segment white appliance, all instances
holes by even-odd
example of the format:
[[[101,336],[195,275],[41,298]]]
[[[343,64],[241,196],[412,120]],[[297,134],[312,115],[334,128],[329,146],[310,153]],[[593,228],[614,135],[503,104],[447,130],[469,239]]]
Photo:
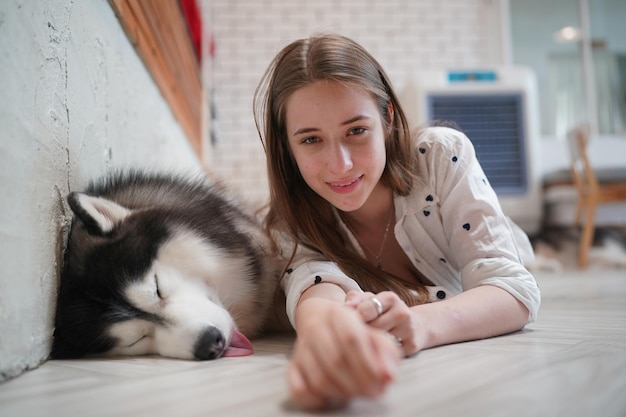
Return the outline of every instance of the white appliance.
[[[491,184],[497,193],[505,214],[512,218],[527,234],[534,234],[539,230],[542,219],[542,198],[538,154],[539,129],[537,88],[534,74],[530,69],[519,67],[504,67],[485,70],[428,70],[416,72],[402,92],[400,99],[412,125],[425,125],[434,120],[453,121],[471,140],[476,150],[477,156]]]

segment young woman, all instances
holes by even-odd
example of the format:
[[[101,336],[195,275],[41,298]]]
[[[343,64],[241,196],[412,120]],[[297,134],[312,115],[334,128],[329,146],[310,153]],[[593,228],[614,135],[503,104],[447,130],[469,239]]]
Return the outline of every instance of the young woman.
[[[533,252],[526,237],[502,212],[496,196],[478,162],[470,140],[459,131],[443,127],[431,127],[412,133],[388,77],[374,58],[357,43],[339,35],[322,35],[290,43],[275,57],[257,89],[254,104],[257,127],[266,152],[271,197],[266,226],[285,244],[281,245],[290,262],[281,282],[287,298],[287,314],[298,335],[288,369],[288,383],[293,401],[306,408],[317,408],[345,403],[357,396],[375,397],[383,393],[395,374],[400,358],[434,346],[500,335],[519,330],[535,318],[541,300],[534,277],[523,267],[522,255]]]

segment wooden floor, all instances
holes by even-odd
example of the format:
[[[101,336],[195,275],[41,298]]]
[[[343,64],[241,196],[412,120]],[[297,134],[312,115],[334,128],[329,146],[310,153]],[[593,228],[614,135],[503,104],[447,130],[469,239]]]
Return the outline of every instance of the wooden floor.
[[[322,413],[331,416],[596,416],[626,416],[626,270],[590,270],[585,273],[575,271],[536,274],[544,297],[539,319],[521,332],[492,339],[445,346],[421,352],[416,357],[404,360],[398,377],[385,396],[378,400],[356,400],[346,409]],[[160,358],[134,358],[107,360],[48,361],[44,365],[0,386],[0,416],[18,417],[55,416],[71,417],[86,416],[162,416],[185,417],[307,415],[289,404],[285,383],[285,370],[293,339],[290,335],[278,335],[255,341],[255,355],[242,358],[226,358],[208,362],[179,361]]]

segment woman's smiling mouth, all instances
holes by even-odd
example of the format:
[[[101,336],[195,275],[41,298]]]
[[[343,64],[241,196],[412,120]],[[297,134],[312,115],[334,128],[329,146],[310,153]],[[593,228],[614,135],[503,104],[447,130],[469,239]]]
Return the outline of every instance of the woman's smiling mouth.
[[[353,191],[360,182],[363,176],[363,175],[360,176],[347,181],[329,182],[327,184],[333,191],[341,193],[347,193]]]

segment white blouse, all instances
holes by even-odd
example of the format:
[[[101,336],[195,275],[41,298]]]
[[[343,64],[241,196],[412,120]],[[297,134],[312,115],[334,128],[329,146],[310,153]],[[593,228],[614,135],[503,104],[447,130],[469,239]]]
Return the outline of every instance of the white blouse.
[[[494,285],[507,291],[529,308],[529,322],[536,320],[540,302],[540,292],[534,278],[523,264],[533,259],[533,251],[527,236],[522,230],[503,214],[499,202],[476,157],[472,143],[462,132],[445,127],[431,127],[422,131],[416,142],[418,157],[418,180],[408,196],[394,196],[396,222],[394,231],[397,241],[416,268],[436,286],[429,288],[431,301],[446,298],[480,285]],[[356,282],[341,271],[336,264],[321,259],[307,250],[300,249],[281,282],[286,295],[288,316],[295,329],[295,309],[302,293],[311,286],[322,281],[337,284],[346,291],[360,289]],[[356,248],[363,252],[352,233],[337,215],[342,226]]]

